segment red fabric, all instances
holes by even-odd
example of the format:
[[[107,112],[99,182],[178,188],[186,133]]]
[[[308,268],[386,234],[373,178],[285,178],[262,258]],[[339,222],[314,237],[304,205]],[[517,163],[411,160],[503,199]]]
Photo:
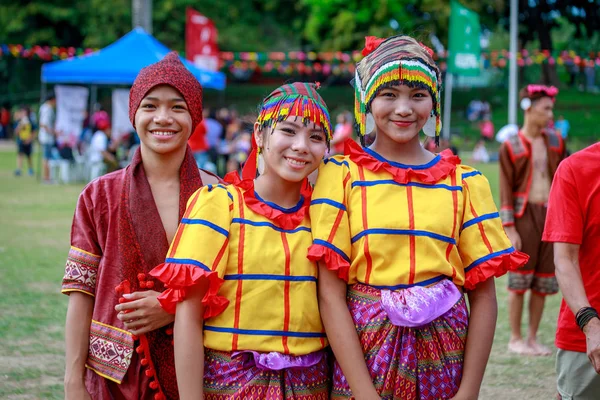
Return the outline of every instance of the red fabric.
[[[343,153],[344,151],[345,144],[344,144],[347,139],[351,138],[352,134],[352,125],[349,123],[343,123],[345,124],[340,124],[336,127],[332,138],[336,140],[336,144],[334,145],[334,149],[336,153]]]
[[[381,161],[370,155],[359,145],[352,140],[345,141],[345,154],[349,156],[352,161],[374,172],[380,172],[385,171],[392,175],[393,180],[404,185],[414,179],[424,183],[434,184],[454,173],[456,167],[460,162],[460,158],[455,156],[448,148],[440,153],[441,159],[431,167],[424,169],[400,168],[394,166],[389,163]]]
[[[284,229],[289,230],[296,228],[304,219],[310,205],[310,193],[308,189],[304,189],[300,192],[303,197],[303,203],[297,211],[293,212],[284,212],[275,208],[256,198],[254,187],[254,181],[251,179],[240,180],[238,174],[233,172],[225,175],[225,182],[229,183],[244,189],[244,202],[250,209],[256,213],[264,216],[272,221],[278,226]]]
[[[579,264],[585,291],[591,306],[600,310],[600,269],[597,264],[600,257],[600,191],[600,142],[570,156],[561,163],[555,175],[550,194],[544,233],[542,240],[549,242],[558,242],[576,244],[580,245],[579,256]],[[586,353],[586,343],[584,335],[577,326],[574,315],[563,299],[559,314],[556,335],[556,346],[564,350],[582,352]]]
[[[202,87],[198,81],[190,71],[184,66],[176,52],[170,52],[161,61],[143,68],[136,78],[130,90],[129,103],[129,118],[135,129],[135,115],[142,100],[150,90],[159,85],[169,85],[179,91],[183,97],[188,107],[192,120],[192,132],[202,120]]]
[[[527,254],[515,250],[514,252],[493,258],[467,271],[464,286],[465,290],[473,290],[477,284],[487,280],[492,277],[500,277],[509,271],[513,271],[524,265],[528,261],[529,257]]]
[[[186,58],[197,66],[213,71],[217,71],[219,67],[220,54],[217,42],[217,29],[213,21],[191,7],[186,7],[186,14],[185,37],[185,46]]]
[[[186,264],[163,263],[152,270],[150,274],[166,284],[168,288],[158,298],[163,308],[170,313],[175,314],[177,302],[178,303],[185,299],[186,289],[197,284],[204,279],[208,279],[209,283],[209,287],[202,301],[205,308],[204,315],[204,320],[218,315],[224,311],[229,304],[229,300],[217,294],[224,280],[219,278],[216,271],[208,272],[201,268]]]
[[[126,173],[121,194],[118,224],[118,246],[121,259],[121,281],[128,281],[132,292],[144,290],[140,283],[140,277],[157,265],[162,263],[168,251],[169,245],[160,216],[156,207],[150,186],[143,168],[140,149],[138,148]],[[145,334],[147,339],[159,382],[168,399],[178,399],[178,390],[176,384],[172,336],[167,333],[168,326]],[[187,201],[196,190],[202,186],[201,176],[188,146],[180,171],[179,219],[185,212]],[[155,281],[153,290],[161,292],[165,289],[160,281]]]
[[[206,135],[207,129],[204,121],[201,121],[196,127],[196,128],[188,141],[189,145],[193,153],[207,151],[209,147],[206,141]]]
[[[4,126],[8,126],[10,122],[10,111],[6,109],[3,108],[0,112],[0,124]]]
[[[307,256],[310,261],[317,262],[324,262],[328,269],[336,272],[338,277],[348,283],[350,264],[345,259],[334,251],[321,245],[315,244],[309,247]]]
[[[373,36],[369,36],[365,37],[365,46],[362,51],[362,56],[366,56],[373,52],[382,42],[386,40],[385,38],[380,38]]]

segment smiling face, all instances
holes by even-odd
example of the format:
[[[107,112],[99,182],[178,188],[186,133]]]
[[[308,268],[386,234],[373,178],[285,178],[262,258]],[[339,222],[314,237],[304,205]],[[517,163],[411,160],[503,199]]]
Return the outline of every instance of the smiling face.
[[[373,100],[370,107],[377,129],[377,140],[387,142],[393,141],[400,144],[409,142],[413,140],[418,140],[418,135],[430,116],[433,108],[433,100],[430,94],[426,89],[412,88],[406,85],[399,85],[381,90]]]
[[[182,95],[173,87],[166,85],[159,85],[150,90],[143,99],[135,115],[135,124],[142,146],[158,154],[167,154],[180,150],[185,147],[192,132],[192,119],[186,103]]]
[[[306,127],[295,115],[276,123],[274,128],[265,128],[259,132],[259,126],[255,125],[255,135],[258,147],[262,149],[262,155],[264,159],[265,167],[264,176],[274,175],[288,182],[300,182],[318,167],[327,149],[326,136],[322,127],[311,122]]]

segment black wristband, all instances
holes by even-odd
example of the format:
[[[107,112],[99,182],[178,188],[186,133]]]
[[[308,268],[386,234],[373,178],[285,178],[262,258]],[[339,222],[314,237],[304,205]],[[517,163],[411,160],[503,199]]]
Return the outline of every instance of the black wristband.
[[[598,314],[597,310],[592,307],[583,307],[577,312],[576,316],[576,320],[577,324],[582,331],[589,321],[594,318],[599,318],[599,314]]]

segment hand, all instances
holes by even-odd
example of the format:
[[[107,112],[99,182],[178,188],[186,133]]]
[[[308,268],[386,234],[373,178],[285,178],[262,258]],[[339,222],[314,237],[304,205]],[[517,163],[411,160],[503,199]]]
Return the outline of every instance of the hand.
[[[119,312],[117,316],[119,320],[123,321],[126,329],[136,336],[149,332],[162,327],[174,321],[174,315],[167,313],[161,306],[157,298],[160,294],[159,292],[147,290],[149,291],[140,291],[122,295],[129,301],[116,306],[115,310]]]
[[[595,370],[597,374],[600,374],[600,319],[594,318],[586,324],[584,328],[584,332],[586,336],[587,350],[587,355]]]
[[[69,382],[65,381],[64,387],[65,393],[65,400],[92,400],[86,388],[83,380],[80,380],[76,382]]]
[[[517,250],[521,250],[522,246],[522,244],[521,239],[519,234],[514,226],[508,226],[510,227],[505,227],[505,231],[513,247]]]

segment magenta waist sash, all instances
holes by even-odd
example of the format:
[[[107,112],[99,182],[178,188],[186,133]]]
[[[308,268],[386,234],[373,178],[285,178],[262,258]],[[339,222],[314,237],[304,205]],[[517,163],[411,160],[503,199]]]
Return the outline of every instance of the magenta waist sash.
[[[461,298],[462,294],[454,283],[449,280],[443,280],[431,286],[427,287],[416,286],[404,289],[393,291],[385,289],[381,290],[381,304],[391,322],[396,326],[409,327],[417,327],[427,324],[443,315],[451,309]]]
[[[245,351],[232,352],[232,358],[239,357],[247,357],[244,363],[251,363],[261,369],[276,371],[291,368],[304,368],[311,367],[319,363],[324,358],[324,350],[318,351],[304,355],[298,356],[283,354],[277,352],[261,353],[255,351],[245,350]]]

